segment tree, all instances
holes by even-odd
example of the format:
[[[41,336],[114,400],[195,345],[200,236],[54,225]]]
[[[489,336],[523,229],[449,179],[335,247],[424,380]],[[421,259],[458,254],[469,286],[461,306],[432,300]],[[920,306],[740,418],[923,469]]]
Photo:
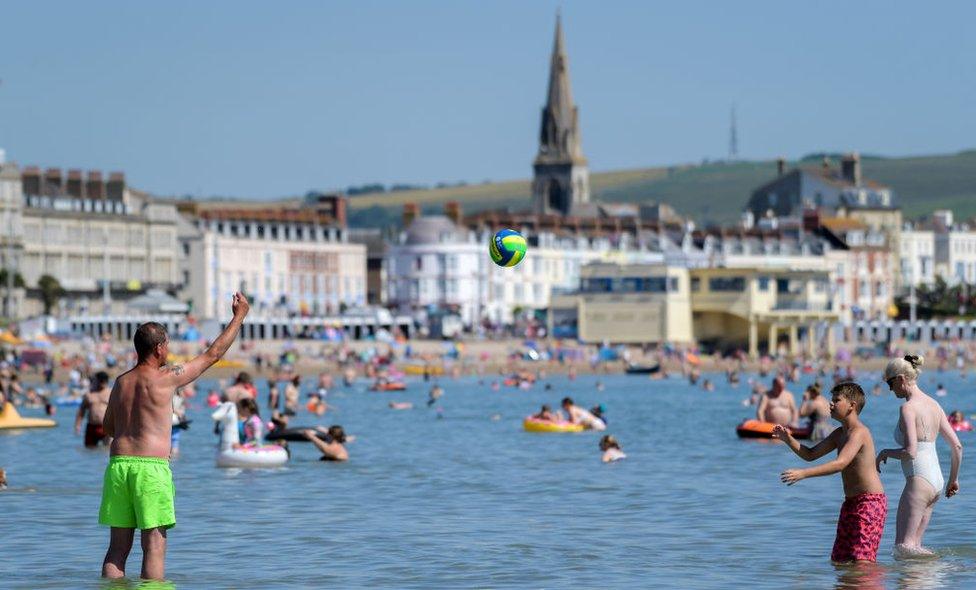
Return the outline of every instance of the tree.
[[[25,288],[26,284],[22,276],[19,272],[14,272],[13,277],[13,286],[16,288]],[[5,267],[4,269],[0,269],[0,288],[5,288],[7,284],[8,275],[8,271]]]
[[[44,274],[38,280],[38,287],[44,307],[44,315],[50,315],[51,311],[56,305],[65,292],[57,279],[50,275]]]

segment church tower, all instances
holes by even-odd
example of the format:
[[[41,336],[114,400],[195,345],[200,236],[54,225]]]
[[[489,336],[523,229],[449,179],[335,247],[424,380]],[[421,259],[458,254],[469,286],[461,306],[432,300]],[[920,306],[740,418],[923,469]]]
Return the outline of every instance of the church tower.
[[[542,112],[539,150],[533,164],[534,176],[532,188],[536,213],[567,215],[571,214],[575,205],[589,203],[590,195],[587,161],[582,153],[578,119],[578,109],[573,103],[560,16],[557,14],[554,44],[551,60],[547,102]]]

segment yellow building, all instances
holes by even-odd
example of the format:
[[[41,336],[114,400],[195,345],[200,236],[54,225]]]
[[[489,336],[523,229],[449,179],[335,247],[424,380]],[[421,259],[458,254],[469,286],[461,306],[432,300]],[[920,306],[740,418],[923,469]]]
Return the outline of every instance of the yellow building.
[[[686,268],[666,266],[662,264],[628,264],[592,263],[582,267],[579,292],[569,295],[558,295],[553,298],[549,316],[549,333],[559,336],[561,327],[575,333],[581,341],[632,344],[673,342],[688,343],[693,341],[688,272]]]
[[[829,349],[831,340],[828,333],[829,323],[836,322],[838,316],[831,303],[829,274],[823,271],[740,267],[736,268],[699,268],[690,270],[690,288],[693,330],[696,341],[720,347],[747,346],[750,356],[757,357],[761,347],[770,352],[777,352],[781,337],[786,338],[789,354],[798,354],[801,350],[801,337],[808,354],[814,354],[821,339]]]

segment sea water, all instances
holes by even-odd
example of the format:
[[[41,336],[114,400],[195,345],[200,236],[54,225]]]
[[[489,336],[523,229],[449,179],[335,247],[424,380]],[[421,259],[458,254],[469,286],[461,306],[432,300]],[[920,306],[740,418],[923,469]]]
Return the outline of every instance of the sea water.
[[[781,470],[806,465],[779,442],[738,440],[734,426],[756,410],[741,404],[749,393],[748,374],[737,388],[727,385],[721,375],[708,375],[718,387],[709,393],[677,377],[655,381],[643,376],[606,375],[545,378],[528,390],[490,387],[491,379],[441,379],[446,394],[430,409],[425,404],[430,383],[414,379],[406,392],[372,393],[365,383],[332,390],[326,400],[336,408],[320,419],[302,411],[293,425],[340,424],[357,439],[348,445],[351,460],[344,464],[321,462],[312,444],[292,443],[292,458],[284,469],[243,471],[215,467],[216,437],[203,399],[213,382],[202,380],[188,414],[194,423],[182,435],[181,452],[172,464],[177,492],[177,527],[168,533],[167,578],[177,588],[385,587],[390,588],[730,588],[903,588],[976,587],[976,473],[974,433],[959,434],[970,455],[962,470],[960,495],[939,501],[924,542],[941,555],[934,561],[895,562],[891,556],[898,500],[904,481],[898,461],[889,461],[881,477],[889,497],[889,511],[877,567],[857,569],[830,565],[829,558],[843,494],[839,476],[809,479],[789,488],[778,481]],[[0,467],[6,468],[11,489],[0,493],[0,588],[105,588],[98,576],[109,533],[96,522],[107,451],[84,449],[72,429],[75,408],[59,408],[57,428],[0,434]],[[601,464],[597,433],[533,434],[522,431],[521,418],[568,395],[581,406],[605,405],[610,432],[618,438],[629,458],[616,464]],[[878,397],[869,394],[878,375],[861,378],[869,395],[863,418],[873,431],[877,449],[894,446],[890,436],[898,416],[898,401],[886,390]],[[936,381],[945,383],[950,395],[939,399],[945,409],[976,413],[975,377],[925,372],[921,386],[934,394]],[[137,538],[127,569],[130,578],[138,578],[141,556]],[[391,400],[414,402],[414,410],[392,411],[386,406]],[[812,375],[790,387],[798,400]],[[949,453],[942,441],[938,451],[947,476]]]

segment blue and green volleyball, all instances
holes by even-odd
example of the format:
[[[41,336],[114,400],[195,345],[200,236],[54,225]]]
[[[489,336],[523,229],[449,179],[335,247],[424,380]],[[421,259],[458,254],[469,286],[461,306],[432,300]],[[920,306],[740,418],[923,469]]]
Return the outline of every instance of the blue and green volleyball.
[[[513,267],[520,263],[525,256],[527,248],[527,244],[525,238],[517,231],[510,229],[501,229],[492,236],[489,246],[489,251],[491,258],[495,264],[504,267]]]

